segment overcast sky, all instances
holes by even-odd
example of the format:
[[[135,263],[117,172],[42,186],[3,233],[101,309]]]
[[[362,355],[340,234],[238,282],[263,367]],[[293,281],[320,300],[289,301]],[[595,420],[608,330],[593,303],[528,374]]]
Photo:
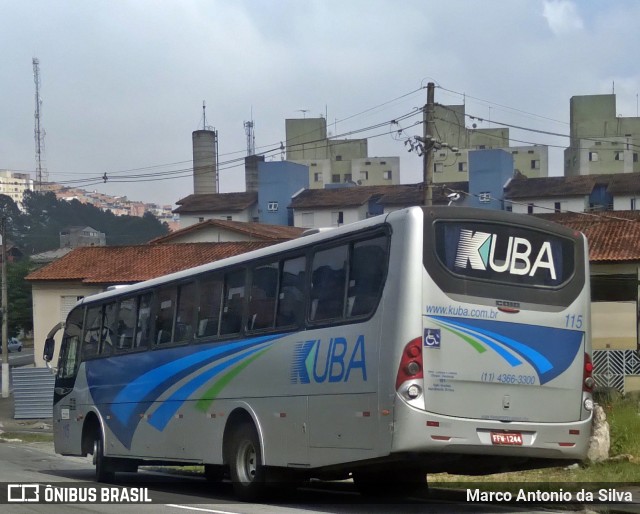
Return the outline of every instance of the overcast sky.
[[[637,54],[640,43],[640,2],[633,0],[605,1],[533,0],[315,0],[161,0],[100,1],[0,0],[0,169],[35,171],[33,56],[40,60],[42,124],[46,132],[44,157],[50,179],[136,200],[171,204],[193,192],[191,132],[202,127],[202,101],[206,101],[207,124],[218,129],[222,192],[244,190],[243,162],[228,162],[246,155],[246,138],[243,123],[253,118],[257,151],[274,150],[285,138],[285,118],[327,116],[330,132],[340,134],[378,125],[416,111],[399,124],[357,133],[348,137],[369,137],[369,156],[401,156],[401,182],[421,181],[421,159],[405,151],[404,139],[421,133],[417,109],[426,102],[426,82],[436,82],[435,101],[444,104],[466,104],[467,113],[483,118],[480,129],[500,122],[568,135],[570,96],[616,92],[618,115],[637,116],[640,75]],[[540,133],[511,129],[512,140],[565,147],[569,140]],[[562,149],[550,150],[550,175],[562,175]],[[106,171],[109,182],[96,184]],[[280,159],[279,152],[271,152],[268,158]]]

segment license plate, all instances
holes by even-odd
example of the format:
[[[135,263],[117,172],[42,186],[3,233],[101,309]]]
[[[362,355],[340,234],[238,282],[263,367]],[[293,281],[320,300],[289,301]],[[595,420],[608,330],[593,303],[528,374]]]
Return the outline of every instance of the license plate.
[[[522,435],[519,433],[492,432],[491,432],[491,438],[492,444],[497,445],[523,445]]]

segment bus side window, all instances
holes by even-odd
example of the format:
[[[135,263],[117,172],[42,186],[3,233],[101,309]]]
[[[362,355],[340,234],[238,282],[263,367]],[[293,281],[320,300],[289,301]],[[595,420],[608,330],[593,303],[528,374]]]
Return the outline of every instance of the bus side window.
[[[276,321],[276,327],[298,325],[303,321],[305,301],[304,303],[305,272],[306,258],[304,256],[292,259],[285,260],[282,265],[282,272],[280,280],[280,292],[278,300],[278,307]]]
[[[161,345],[171,343],[173,339],[173,326],[175,310],[176,288],[166,288],[158,291],[157,296],[157,306],[155,330],[156,345]]]
[[[386,258],[387,238],[384,236],[373,239],[354,243],[350,263],[347,316],[366,316],[373,312],[376,308],[386,274],[387,256]]]
[[[118,319],[115,336],[115,346],[117,351],[126,351],[131,349],[133,345],[134,335],[136,323],[136,310],[137,298],[129,298],[121,301],[118,310]]]
[[[134,348],[146,348],[148,347],[153,336],[152,333],[152,325],[151,310],[153,298],[153,293],[142,294],[139,298],[136,327]]]
[[[242,320],[245,292],[245,269],[229,271],[225,276],[224,303],[222,313],[220,331],[220,335],[231,334],[236,334],[240,332],[242,325]]]
[[[79,351],[82,334],[82,329],[84,314],[84,307],[77,307],[72,310],[67,319],[61,347],[58,372],[58,378],[71,378],[76,376],[79,362]]]
[[[98,355],[100,337],[100,333],[102,317],[102,305],[88,307],[86,317],[84,328],[84,332],[81,352],[82,360],[90,359]]]
[[[99,354],[102,356],[107,356],[111,354],[113,346],[116,341],[117,325],[116,323],[117,319],[117,302],[112,302],[105,305],[103,309],[103,317],[101,333]]]
[[[348,252],[348,244],[317,252],[314,256],[313,263],[311,297],[309,320],[316,321],[340,318],[343,316],[345,289],[346,267]]]
[[[275,262],[257,267],[253,270],[251,284],[248,312],[247,327],[248,330],[258,330],[274,327],[275,312],[278,283],[278,273],[279,263]]]
[[[210,274],[204,276],[199,283],[198,298],[197,337],[214,337],[218,335],[224,283],[222,275],[214,274]]]
[[[195,281],[191,283],[180,285],[178,289],[178,300],[174,340],[177,342],[187,342],[193,339],[194,335],[195,316],[196,286]]]

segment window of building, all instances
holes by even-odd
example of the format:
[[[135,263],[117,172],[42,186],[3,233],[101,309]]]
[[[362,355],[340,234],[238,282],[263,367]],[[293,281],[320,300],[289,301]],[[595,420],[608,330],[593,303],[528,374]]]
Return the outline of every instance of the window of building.
[[[597,146],[599,146],[602,144],[600,143],[602,142],[599,141],[595,142],[596,147]]]
[[[479,145],[478,144],[477,149],[486,149],[486,145]]]
[[[589,152],[589,161],[594,161],[592,162],[598,161],[598,153],[596,152]],[[598,144],[597,142],[596,144]]]
[[[512,154],[516,155],[516,154],[520,153],[516,150],[515,150],[511,152],[513,153]]]
[[[277,212],[279,207],[279,205],[278,201],[269,201],[267,207],[267,211],[270,212]]]
[[[350,173],[348,173],[344,175],[344,181],[347,182],[351,182],[352,180],[352,174]]]
[[[618,161],[623,160],[624,160],[624,153],[621,151],[615,151],[614,154],[614,160]]]
[[[321,182],[322,180],[322,174],[318,172],[315,172],[313,176],[314,176],[314,182]]]
[[[531,169],[540,169],[540,160],[536,159],[532,159],[530,163]]]
[[[527,213],[529,214],[533,214],[534,210],[534,204],[530,203],[527,207]]]
[[[630,201],[630,210],[637,210],[637,199],[635,198],[631,198]]]
[[[459,162],[458,165],[458,171],[461,172],[466,172],[467,170],[467,163],[465,162]]]
[[[371,165],[371,161],[365,161],[365,165]]]
[[[382,165],[386,165],[386,161],[380,161],[380,163],[378,164]]]
[[[491,201],[491,193],[489,192],[481,192],[480,194],[479,192],[478,198],[480,203],[490,203]]]
[[[232,221],[232,216],[226,216],[226,220],[228,221]]]
[[[315,167],[317,166],[317,163],[313,162],[312,163],[311,161],[310,166]]]
[[[528,150],[528,154],[532,154],[535,152],[532,150]]]
[[[633,153],[633,162],[638,162],[638,153]]]
[[[383,179],[386,180],[391,180],[392,178],[392,172],[391,170],[387,170],[383,172]]]
[[[511,205],[510,203],[505,206],[505,211],[510,212],[512,212],[513,206],[512,208],[512,203]]]
[[[561,202],[554,202],[554,211],[557,213],[561,212]]]
[[[342,156],[340,155],[336,155],[336,156],[335,160],[338,161],[342,161]]]
[[[198,220],[198,222],[204,222],[205,220],[205,218],[203,217],[199,217]]]
[[[368,171],[361,171],[361,178],[364,180],[368,180],[369,178],[369,176]]]
[[[340,175],[338,174],[332,174],[332,183],[340,183]]]
[[[343,211],[335,211],[331,213],[332,226],[338,226],[344,224],[344,215]]]
[[[440,153],[439,156],[445,158],[447,157],[447,154],[445,153]]]
[[[444,169],[443,163],[434,163],[434,172],[437,173],[441,173],[445,170]]]
[[[301,215],[301,219],[302,227],[309,228],[315,227],[314,226],[314,213],[312,212],[303,212]]]

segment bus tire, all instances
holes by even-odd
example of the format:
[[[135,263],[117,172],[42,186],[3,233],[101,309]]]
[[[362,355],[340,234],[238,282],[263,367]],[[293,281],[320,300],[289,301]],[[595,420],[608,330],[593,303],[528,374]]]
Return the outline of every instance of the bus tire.
[[[237,426],[232,432],[229,446],[228,457],[229,471],[235,496],[242,501],[254,501],[264,494],[265,484],[265,470],[262,464],[262,453],[258,434],[253,424],[245,422]]]
[[[93,462],[96,468],[96,482],[108,483],[113,482],[115,478],[114,468],[110,458],[104,456],[104,440],[101,434],[99,432],[94,439],[93,458]]]

